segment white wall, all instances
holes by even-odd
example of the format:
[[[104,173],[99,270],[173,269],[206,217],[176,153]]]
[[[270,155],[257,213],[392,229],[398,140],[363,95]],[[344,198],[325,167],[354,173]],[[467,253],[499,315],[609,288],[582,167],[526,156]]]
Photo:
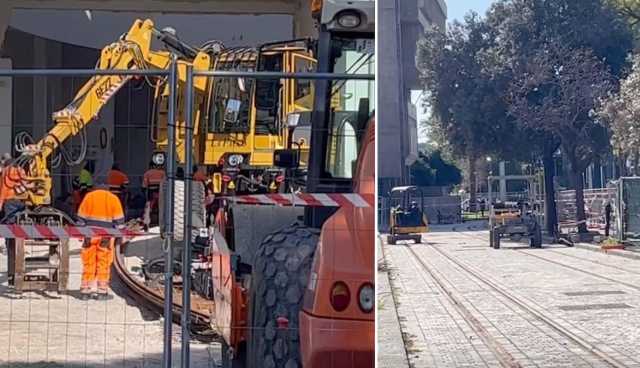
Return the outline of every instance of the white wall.
[[[289,39],[293,37],[293,17],[289,15],[259,15],[177,14],[91,11],[91,21],[83,11],[67,10],[15,9],[10,20],[11,27],[45,38],[71,44],[99,49],[112,42],[128,30],[135,19],[153,19],[158,30],[168,26],[176,29],[180,38],[188,43],[198,46],[211,39],[222,40],[227,46],[252,45],[268,41]]]

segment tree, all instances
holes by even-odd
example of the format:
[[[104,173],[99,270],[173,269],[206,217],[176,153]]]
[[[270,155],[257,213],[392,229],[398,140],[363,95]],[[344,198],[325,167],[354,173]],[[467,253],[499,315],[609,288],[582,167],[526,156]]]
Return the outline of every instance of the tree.
[[[640,1],[636,0],[608,0],[608,3],[618,11],[620,15],[627,19],[630,26],[634,31],[636,35],[640,34]]]
[[[632,47],[632,36],[624,20],[610,7],[601,0],[500,0],[493,4],[487,14],[487,20],[490,38],[497,40],[493,47],[485,52],[487,68],[493,68],[492,73],[510,75],[513,80],[522,79],[541,50],[554,43],[563,45],[569,50],[590,50],[598,59],[603,61],[615,76],[620,76],[625,70],[626,58]],[[526,135],[533,138],[532,143],[541,157],[545,171],[546,203],[545,217],[548,231],[554,232],[557,224],[553,181],[554,165],[553,154],[559,149],[561,137],[552,132],[523,121],[518,121]],[[584,199],[575,198],[577,202]],[[539,90],[539,95],[545,91]],[[555,97],[549,94],[548,98]]]
[[[473,13],[466,17],[464,23],[454,22],[445,33],[435,27],[428,30],[418,45],[416,60],[428,98],[427,102],[431,108],[430,131],[437,136],[443,137],[447,144],[447,149],[456,157],[463,157],[468,166],[471,203],[476,203],[476,163],[479,157],[491,153],[504,142],[504,123],[506,116],[506,106],[498,84],[486,70],[482,62],[484,51],[490,47],[491,39],[487,37],[487,26]]]
[[[587,49],[574,50],[564,45],[553,43],[537,51],[520,78],[516,79],[512,86],[509,111],[528,127],[541,130],[560,138],[563,151],[571,165],[573,182],[576,192],[577,221],[585,221],[583,189],[584,185],[582,175],[590,163],[608,148],[608,138],[606,129],[592,118],[592,112],[598,109],[599,100],[611,93],[615,85],[607,67]],[[579,228],[581,232],[587,232],[584,222]]]
[[[411,168],[412,184],[420,186],[445,186],[456,185],[461,182],[461,172],[459,168],[443,159],[441,152],[438,149],[431,152],[420,152],[418,160],[413,164]]]
[[[621,81],[619,92],[607,97],[598,112],[598,116],[608,123],[609,128],[612,133],[611,139],[611,143],[614,149],[614,153],[625,162],[627,157],[633,157],[633,175],[640,175],[640,65],[640,55],[636,55],[633,59],[632,71],[626,78]]]

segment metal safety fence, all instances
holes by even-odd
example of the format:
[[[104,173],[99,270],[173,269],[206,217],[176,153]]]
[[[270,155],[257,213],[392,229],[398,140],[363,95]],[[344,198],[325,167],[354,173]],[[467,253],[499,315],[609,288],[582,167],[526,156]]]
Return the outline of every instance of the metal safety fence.
[[[180,243],[173,240],[176,230],[174,213],[178,205],[182,206],[181,212],[185,214],[182,229],[193,229],[193,196],[184,195],[182,203],[176,203],[175,189],[176,183],[180,183],[182,193],[193,193],[192,181],[176,177],[176,164],[178,160],[176,148],[178,129],[183,128],[184,152],[191,152],[193,148],[194,126],[194,78],[219,78],[228,79],[249,78],[255,80],[300,80],[321,81],[374,80],[374,76],[367,74],[256,72],[236,71],[194,71],[192,65],[185,65],[184,96],[184,126],[180,127],[177,122],[178,88],[178,63],[175,58],[167,70],[146,69],[140,70],[49,69],[0,70],[0,77],[86,77],[98,80],[100,76],[120,76],[121,85],[106,85],[102,91],[107,99],[116,93],[129,80],[139,78],[161,78],[165,80],[168,90],[167,108],[166,183],[164,192],[161,234],[141,234],[132,232],[124,235],[139,237],[140,242],[151,242],[142,251],[141,262],[151,262],[158,260],[163,269],[157,270],[162,291],[157,291],[163,301],[162,354],[152,359],[161,362],[163,367],[176,366],[173,345],[173,328],[176,300],[181,298],[181,327],[180,366],[185,367],[191,366],[193,331],[189,329],[192,322],[191,309],[192,296],[188,291],[174,296],[173,283],[160,280],[173,280],[176,274],[191,275],[193,267],[192,260],[193,241],[192,236],[184,236]],[[89,357],[90,351],[87,347],[94,342],[90,330],[101,323],[99,318],[91,318],[95,308],[101,309],[106,327],[102,327],[102,364],[114,355],[108,352],[107,343],[112,333],[111,329],[121,331],[124,337],[122,356],[123,363],[127,360],[126,349],[136,348],[136,344],[142,343],[142,352],[146,349],[147,324],[142,320],[130,323],[124,315],[124,321],[114,322],[106,309],[95,304],[78,302],[74,293],[67,293],[60,297],[63,301],[46,300],[44,304],[30,299],[9,300],[10,306],[0,306],[0,310],[10,311],[10,316],[0,314],[0,324],[9,326],[9,339],[14,336],[16,323],[29,326],[33,323],[47,326],[45,344],[54,343],[48,336],[53,335],[57,326],[65,326],[64,353],[38,358],[49,363],[76,359],[77,350],[69,347],[75,343],[69,336],[77,334],[76,327],[84,330],[85,363],[91,364],[100,363]],[[36,303],[48,310],[55,304],[55,308],[66,311],[66,318],[57,319],[53,313],[38,314],[40,319],[34,319],[30,312],[18,319],[13,318],[23,310],[31,311]],[[187,154],[184,158],[184,178],[193,177],[193,155]],[[32,229],[60,239],[59,230],[42,227]],[[28,326],[25,336],[28,360],[31,338],[36,339]],[[191,277],[182,277],[182,290],[191,290]],[[73,310],[85,309],[84,320],[74,320]],[[177,250],[183,253],[180,268],[176,270],[174,258]],[[127,343],[128,331],[139,327],[143,330]],[[162,238],[160,248],[147,237]],[[142,272],[140,263],[127,269]],[[71,246],[71,252],[78,252],[79,243]],[[85,127],[72,127],[75,135]],[[16,228],[6,227],[7,231],[15,234]],[[64,231],[78,231],[82,236],[84,229],[72,230],[68,228]],[[362,199],[347,197],[349,201],[358,201]],[[127,303],[117,306],[127,310]],[[60,148],[64,142],[56,142],[56,147]],[[43,334],[41,327],[36,335]],[[101,235],[114,235],[108,232]],[[8,289],[2,287],[7,294]]]
[[[586,224],[589,229],[598,230],[604,230],[605,226],[605,208],[608,203],[613,207],[612,216],[612,224],[615,220],[616,188],[589,189],[584,190],[584,209],[586,217]],[[565,190],[556,192],[556,205],[558,220],[560,224],[567,223],[575,223],[577,219],[576,197],[575,190]]]
[[[428,196],[424,196],[422,201],[423,205],[422,211],[427,217],[429,224],[451,224],[460,223],[464,220],[462,219],[461,198],[458,196],[440,196],[434,197]],[[401,198],[378,197],[378,227],[380,232],[389,232],[390,210],[394,207],[400,205]],[[416,197],[415,200],[417,204],[421,203],[420,197]]]

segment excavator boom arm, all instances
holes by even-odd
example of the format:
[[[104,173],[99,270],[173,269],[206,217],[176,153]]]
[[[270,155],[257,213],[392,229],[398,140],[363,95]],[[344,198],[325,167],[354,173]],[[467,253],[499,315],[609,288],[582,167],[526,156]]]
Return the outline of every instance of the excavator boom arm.
[[[30,156],[32,160],[29,166],[29,174],[27,180],[41,183],[38,190],[25,193],[23,197],[29,204],[37,205],[50,204],[51,180],[47,164],[48,158],[67,140],[83,131],[97,116],[101,110],[117,92],[121,88],[130,80],[134,78],[135,70],[150,69],[166,70],[172,62],[172,53],[168,51],[151,51],[151,41],[154,36],[158,36],[170,48],[176,47],[177,39],[167,36],[156,30],[151,20],[136,20],[128,32],[119,40],[103,48],[96,69],[101,70],[123,70],[132,71],[132,75],[98,75],[90,78],[66,107],[56,112],[52,116],[55,124],[48,134],[37,143],[22,147],[24,155]],[[199,65],[208,66],[209,57],[205,54],[198,53]],[[186,79],[183,68],[178,67],[178,78],[182,83]],[[204,89],[207,81],[199,80],[193,85],[198,89]],[[180,64],[193,62],[180,60]],[[187,50],[186,46],[182,45],[181,50]],[[184,53],[180,53],[184,58]]]

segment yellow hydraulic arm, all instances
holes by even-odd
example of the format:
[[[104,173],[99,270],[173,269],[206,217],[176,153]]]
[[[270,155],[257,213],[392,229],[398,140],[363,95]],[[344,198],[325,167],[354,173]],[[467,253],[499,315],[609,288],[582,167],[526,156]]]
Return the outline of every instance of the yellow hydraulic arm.
[[[24,180],[37,183],[37,190],[27,190],[20,198],[32,205],[42,205],[51,203],[51,194],[52,183],[47,164],[48,157],[62,144],[68,139],[78,134],[90,124],[101,110],[123,85],[125,85],[134,75],[99,75],[91,78],[78,92],[71,103],[61,110],[54,113],[52,117],[55,124],[46,136],[37,143],[26,146],[22,153],[30,158],[28,177]],[[103,48],[96,70],[120,70],[165,69],[169,68],[171,61],[171,51],[151,51],[151,42],[154,35],[162,35],[155,29],[152,20],[136,20],[128,32],[119,40]],[[186,78],[185,67],[188,63],[194,63],[203,68],[208,68],[210,58],[207,54],[198,52],[194,60],[178,60],[178,80],[184,82]],[[196,78],[194,82],[195,89],[204,89],[207,81]]]

